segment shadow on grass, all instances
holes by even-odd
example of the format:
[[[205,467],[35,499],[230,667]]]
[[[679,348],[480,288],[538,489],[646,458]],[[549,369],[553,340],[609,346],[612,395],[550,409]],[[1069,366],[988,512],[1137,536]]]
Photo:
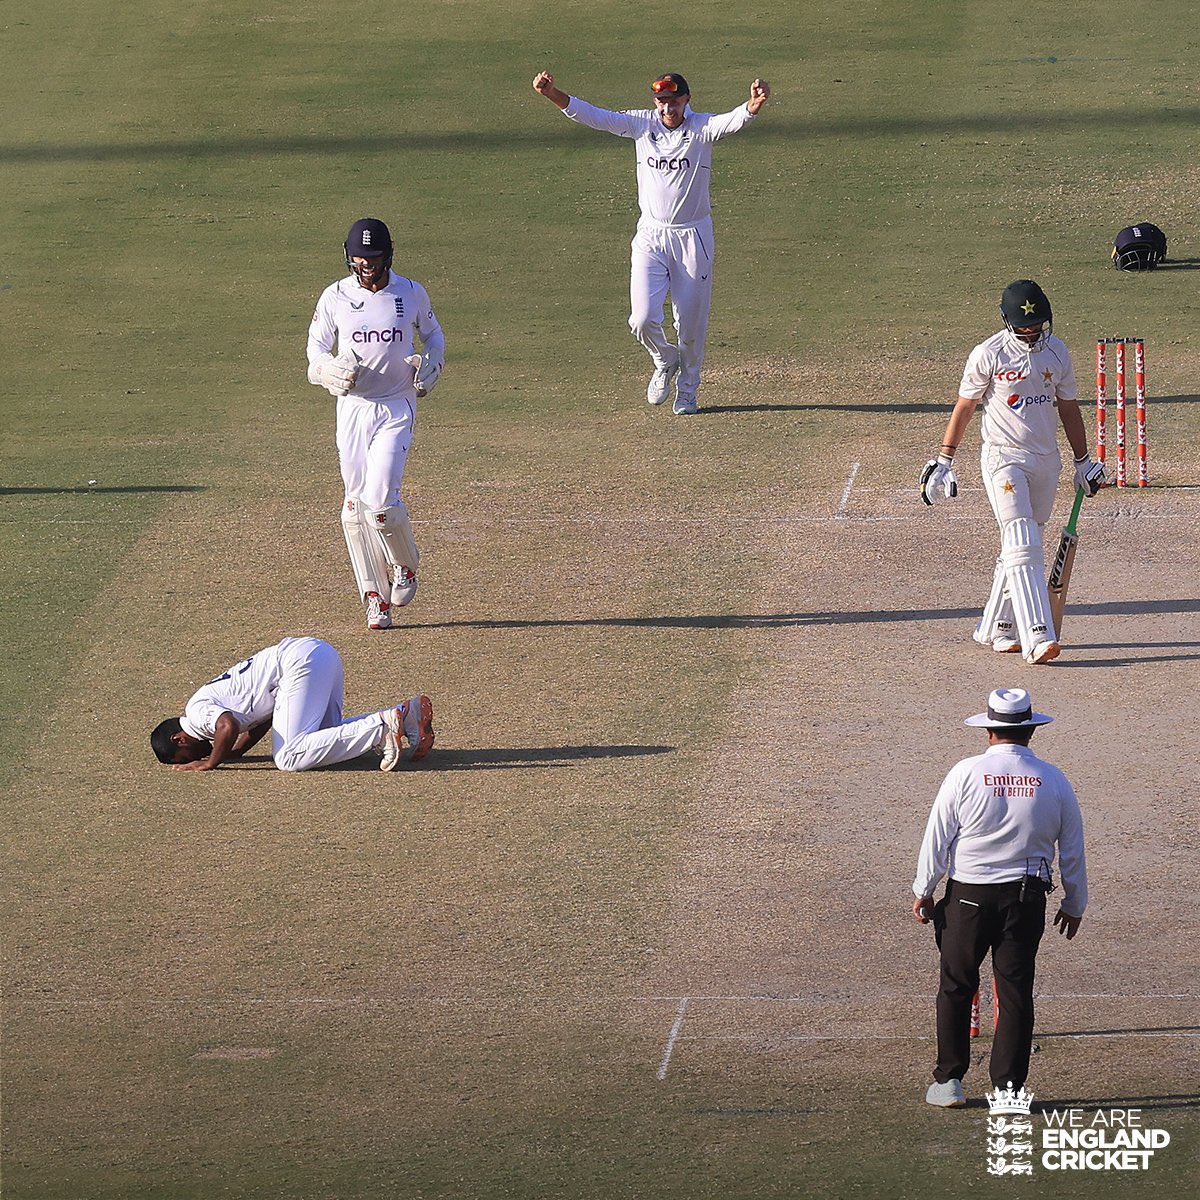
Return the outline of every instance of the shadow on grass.
[[[764,614],[670,614],[602,617],[507,619],[484,618],[412,623],[410,629],[476,628],[481,629],[523,629],[580,627],[722,629],[857,625],[978,619],[979,608],[958,608],[905,610],[817,611]],[[1113,601],[1071,605],[1070,616],[1135,615],[1200,612],[1200,598]],[[1189,646],[1194,642],[1150,644]]]
[[[427,768],[440,771],[485,770],[520,768],[553,768],[573,765],[580,762],[601,759],[632,758],[673,753],[677,747],[664,745],[606,745],[585,744],[538,747],[462,749],[434,750],[427,761]]]
[[[953,407],[953,403],[862,403],[816,403],[798,402],[794,403],[735,404],[703,404],[695,415],[699,416],[731,413],[833,411],[845,412],[910,414],[937,413],[947,414]]]
[[[1080,1039],[1138,1034],[1200,1033],[1200,1025],[1178,1025],[1159,1027],[1128,1027],[1104,1029],[1089,1029],[1055,1032],[1043,1032],[1039,1030],[1035,1034],[1035,1040],[1059,1038],[1060,1039]]]
[[[339,134],[255,134],[233,137],[225,136],[55,144],[42,141],[0,147],[0,164],[119,161],[156,162],[173,159],[243,159],[249,156],[292,155],[340,157],[348,153],[445,152],[509,153],[518,148],[542,153],[562,145],[584,146],[586,139],[546,117],[538,126],[525,129],[381,133],[346,137]],[[790,147],[823,137],[843,139],[905,136],[943,142],[956,137],[1012,138],[1014,129],[1008,112],[985,112],[955,116],[940,114],[908,118],[808,119],[776,115],[755,134],[755,140]],[[1110,134],[1121,131],[1150,133],[1164,127],[1178,126],[1191,130],[1200,122],[1200,107],[1192,104],[1167,107],[1125,107],[1085,110],[1059,110],[1028,115],[1028,121],[1045,134],[1075,134],[1088,128]]]
[[[201,492],[208,490],[204,485],[154,485],[100,486],[89,486],[59,487],[35,486],[0,487],[0,495],[47,495],[132,494],[184,493]]]

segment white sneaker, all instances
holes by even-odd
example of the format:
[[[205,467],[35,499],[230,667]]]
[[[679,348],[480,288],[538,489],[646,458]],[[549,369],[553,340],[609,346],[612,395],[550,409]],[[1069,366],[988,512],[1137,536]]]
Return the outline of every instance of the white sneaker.
[[[952,1079],[944,1083],[935,1082],[929,1085],[926,1095],[926,1103],[935,1106],[947,1108],[965,1107],[966,1101],[961,1081],[957,1079]]]
[[[1004,654],[1021,652],[1021,644],[1019,640],[1006,636],[999,636],[992,641],[991,646],[992,650],[996,653]]]
[[[1056,641],[1042,641],[1026,657],[1026,661],[1032,665],[1047,663],[1058,657],[1061,652],[1061,645]]]
[[[420,695],[411,698],[398,707],[381,713],[384,729],[381,745],[383,753],[380,765],[380,771],[395,771],[403,762],[415,762],[425,757],[433,746],[435,737],[432,725],[433,710],[431,701],[428,696]],[[410,747],[406,753],[403,744],[404,739],[408,741]]]
[[[401,735],[404,710],[404,705],[399,708],[386,710],[380,714],[383,720],[384,728],[381,743],[382,755],[380,771],[394,771],[402,760],[402,746]]]
[[[674,364],[655,369],[647,387],[647,400],[649,404],[656,406],[663,404],[666,400],[669,393],[671,382],[679,369],[678,358]]]
[[[369,592],[365,596],[368,628],[374,630],[386,630],[392,628],[392,622],[390,612],[390,604],[382,600],[379,594],[375,592]]]
[[[672,412],[677,415],[695,415],[698,411],[698,406],[695,396],[678,393],[674,402]]]
[[[399,608],[408,605],[414,599],[417,589],[417,578],[414,572],[403,566],[396,566],[390,596],[391,606]]]

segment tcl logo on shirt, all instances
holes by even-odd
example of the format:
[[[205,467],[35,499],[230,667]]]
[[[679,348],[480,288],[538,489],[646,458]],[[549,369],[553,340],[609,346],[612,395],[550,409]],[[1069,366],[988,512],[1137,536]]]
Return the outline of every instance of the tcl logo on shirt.
[[[996,380],[1004,382],[1020,382],[1028,377],[1028,373],[1017,369],[1010,369],[997,371],[994,376]]]

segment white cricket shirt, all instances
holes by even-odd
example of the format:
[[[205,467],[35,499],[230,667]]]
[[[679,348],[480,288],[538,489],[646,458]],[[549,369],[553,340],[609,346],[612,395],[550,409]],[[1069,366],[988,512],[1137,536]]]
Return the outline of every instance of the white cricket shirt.
[[[950,769],[935,800],[924,835],[912,892],[919,897],[930,896],[944,875],[964,883],[981,884],[1008,882],[1037,874],[1040,863],[1053,864],[1057,842],[1063,911],[1082,917],[1088,897],[1082,818],[1075,792],[1061,770],[1039,759],[1030,748],[1007,743],[990,746],[984,754],[963,760]]]
[[[1043,348],[1033,351],[1005,329],[975,347],[968,358],[958,395],[983,402],[981,435],[984,444],[1010,447],[1036,454],[1057,455],[1058,399],[1076,400],[1078,394],[1070,352],[1062,341],[1051,334]]]
[[[242,731],[272,716],[281,676],[280,653],[291,638],[280,643],[263,649],[229,669],[197,690],[187,703],[181,720],[181,728],[192,737],[213,740],[217,721],[223,712],[230,712]]]
[[[323,354],[353,352],[360,362],[356,383],[348,396],[374,401],[403,397],[414,401],[414,368],[404,358],[419,352],[414,343],[414,333],[420,336],[421,347],[437,359],[444,356],[444,337],[423,285],[389,271],[389,283],[377,293],[364,288],[352,274],[326,287],[317,303],[308,335],[307,354],[310,365]]]
[[[608,111],[571,96],[563,115],[586,126],[635,141],[639,206],[643,217],[662,225],[695,225],[711,216],[709,188],[713,142],[738,131],[755,118],[745,103],[725,114],[696,113],[687,107],[682,125],[672,131],[664,126],[656,110]]]

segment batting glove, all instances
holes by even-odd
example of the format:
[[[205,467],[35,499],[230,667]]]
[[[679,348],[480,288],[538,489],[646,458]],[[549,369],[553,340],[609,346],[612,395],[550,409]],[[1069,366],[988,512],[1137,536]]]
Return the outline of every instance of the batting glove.
[[[325,387],[333,396],[345,396],[355,385],[358,367],[356,361],[339,358],[335,359],[332,355],[327,354],[310,365],[308,377],[312,383]]]
[[[415,370],[415,388],[418,398],[422,398],[430,393],[438,382],[443,366],[443,362],[431,360],[428,356],[420,356],[415,354],[406,357],[405,361]]]
[[[952,469],[952,458],[941,454],[925,464],[920,478],[921,496],[926,505],[933,505],[939,492],[947,498],[957,497],[957,480]]]
[[[1075,459],[1074,482],[1076,487],[1084,490],[1085,494],[1090,497],[1095,496],[1106,483],[1106,475],[1104,466],[1091,460],[1089,456],[1085,454],[1082,458]]]

